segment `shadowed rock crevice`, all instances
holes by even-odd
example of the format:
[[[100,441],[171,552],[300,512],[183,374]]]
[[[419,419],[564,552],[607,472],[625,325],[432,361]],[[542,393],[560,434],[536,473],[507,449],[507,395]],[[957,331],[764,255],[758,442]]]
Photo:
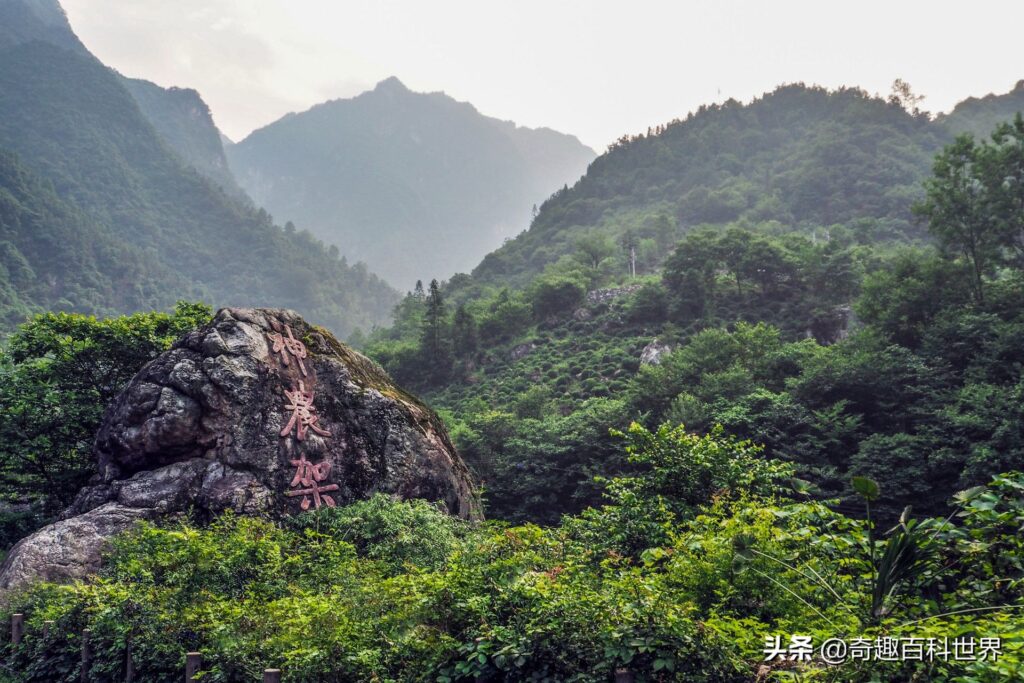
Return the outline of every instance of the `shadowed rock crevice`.
[[[420,498],[441,502],[454,516],[480,518],[480,509],[467,467],[459,458],[439,418],[421,402],[395,385],[380,367],[290,311],[275,309],[222,309],[209,324],[190,333],[140,371],[107,410],[94,444],[98,473],[59,521],[16,544],[0,571],[0,588],[10,588],[38,579],[77,578],[97,569],[101,542],[140,519],[188,513],[204,519],[226,510],[274,517],[300,513],[303,504],[344,504],[381,492],[405,499]],[[46,565],[44,547],[74,529],[89,530],[73,548],[55,552],[55,566]],[[312,405],[304,422],[292,402],[304,403],[312,394]],[[313,488],[325,488],[315,496],[302,494],[314,475],[319,476]],[[296,475],[306,461],[306,484],[298,484]],[[280,346],[287,337],[293,352]]]

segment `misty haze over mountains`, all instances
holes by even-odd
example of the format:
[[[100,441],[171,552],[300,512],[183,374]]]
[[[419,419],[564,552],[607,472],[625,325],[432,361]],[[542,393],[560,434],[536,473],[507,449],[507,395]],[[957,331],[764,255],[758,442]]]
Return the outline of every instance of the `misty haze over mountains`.
[[[441,94],[413,94],[393,78],[356,100],[330,102],[266,127],[238,145],[226,144],[199,92],[123,76],[101,64],[77,38],[56,0],[0,0],[0,146],[3,186],[9,197],[0,238],[4,328],[39,310],[56,309],[104,315],[171,305],[177,298],[201,298],[216,304],[274,303],[310,311],[342,334],[386,322],[397,293],[356,261],[373,261],[393,281],[410,287],[415,278],[444,277],[472,267],[486,253],[529,225],[531,206],[580,176],[595,153],[572,137],[542,129],[533,131],[487,117]],[[229,167],[225,144],[239,170],[256,202],[239,186]],[[276,228],[262,206],[270,210],[287,229]]]
[[[352,260],[361,260],[395,286],[408,289],[416,279],[445,278],[471,269],[488,252],[529,226],[532,206],[542,203],[555,189],[576,182],[596,154],[574,137],[546,129],[530,129],[481,115],[471,104],[458,102],[442,93],[413,93],[393,76],[357,98],[327,102],[300,114],[290,114],[227,149],[231,166],[241,185],[257,203],[282,220],[293,220],[325,241],[336,245]]]
[[[139,78],[128,78],[100,64],[77,38],[57,0],[0,0],[0,79],[0,152],[16,153],[4,157],[7,190],[15,198],[4,226],[3,276],[5,327],[33,312],[53,308],[103,314],[166,306],[183,297],[202,297],[214,303],[280,303],[318,313],[341,333],[387,322],[398,293],[417,281],[476,269],[495,282],[525,282],[546,263],[572,252],[576,239],[598,227],[612,236],[631,226],[612,218],[637,201],[684,224],[701,219],[701,192],[736,215],[786,218],[800,213],[767,211],[766,197],[785,204],[823,179],[811,162],[802,173],[762,176],[772,182],[765,195],[738,181],[733,156],[749,153],[742,143],[774,123],[753,116],[721,141],[724,156],[705,138],[699,147],[708,158],[662,150],[638,165],[635,178],[603,179],[627,152],[602,154],[577,191],[549,199],[577,180],[596,155],[573,136],[490,118],[442,93],[415,93],[393,76],[358,97],[330,101],[282,118],[232,145],[221,133],[200,93],[186,87],[165,88]],[[1024,89],[1019,84],[1010,94],[966,100],[949,114],[937,117],[892,165],[876,154],[877,163],[914,170],[905,177],[909,188],[922,178],[944,131],[969,130],[979,135],[1021,108]],[[839,117],[854,141],[868,134],[864,112]],[[500,248],[504,241],[521,234],[547,202],[536,229]],[[78,242],[84,246],[59,264],[53,255]],[[757,103],[727,105],[728,112],[757,112]],[[789,133],[799,140],[809,129],[796,127]],[[266,268],[274,258],[281,258],[286,268]],[[835,138],[833,127],[821,128],[826,139]],[[656,141],[636,149],[665,147]]]
[[[150,309],[166,309],[180,299],[204,300],[218,306],[266,304],[315,311],[316,319],[343,334],[386,321],[398,294],[362,265],[348,266],[338,253],[303,231],[284,231],[240,193],[227,172],[220,140],[207,108],[195,92],[130,81],[103,65],[79,43],[56,1],[3,0],[0,6],[0,218],[0,325],[7,330],[33,313],[55,310],[103,315]]]

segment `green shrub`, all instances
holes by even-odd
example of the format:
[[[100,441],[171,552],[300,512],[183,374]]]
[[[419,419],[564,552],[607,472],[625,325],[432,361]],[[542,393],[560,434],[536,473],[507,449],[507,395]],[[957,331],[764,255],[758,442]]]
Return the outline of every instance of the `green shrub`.
[[[633,295],[628,304],[627,313],[628,319],[633,322],[644,323],[655,323],[664,322],[668,315],[668,293],[660,283],[647,283]]]
[[[562,314],[570,311],[582,302],[586,291],[584,284],[574,279],[563,276],[552,276],[539,279],[532,286],[530,296],[534,314],[539,319],[543,319],[549,316]]]
[[[299,529],[312,529],[319,533],[352,544],[361,556],[381,562],[395,574],[410,566],[428,570],[439,569],[456,546],[458,537],[463,531],[461,522],[434,505],[422,500],[399,501],[383,494],[377,494],[367,500],[358,502],[342,508],[323,508],[300,515],[291,522]]]

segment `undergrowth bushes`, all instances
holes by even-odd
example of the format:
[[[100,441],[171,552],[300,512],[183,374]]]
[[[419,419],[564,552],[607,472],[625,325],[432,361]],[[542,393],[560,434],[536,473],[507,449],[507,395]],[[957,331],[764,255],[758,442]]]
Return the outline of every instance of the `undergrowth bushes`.
[[[264,667],[282,667],[286,681],[607,681],[624,668],[641,681],[744,681],[792,678],[838,681],[997,681],[1023,675],[1024,552],[1017,531],[1024,522],[1024,474],[1006,475],[957,496],[955,516],[919,522],[905,517],[903,526],[888,532],[801,498],[800,488],[783,493],[791,467],[761,459],[756,448],[718,433],[700,437],[667,427],[652,433],[635,424],[626,434],[631,475],[606,482],[605,504],[550,528],[454,520],[424,501],[401,502],[380,496],[339,509],[327,509],[281,522],[227,515],[202,528],[183,522],[140,526],[116,540],[100,577],[68,586],[38,585],[10,600],[0,617],[19,610],[27,615],[27,635],[19,646],[4,645],[3,681],[78,682],[80,634],[89,627],[94,656],[88,681],[121,680],[129,642],[140,681],[179,681],[186,650],[201,651],[206,682],[255,681]],[[763,663],[765,637],[803,633],[815,639],[966,634],[1004,639],[998,661],[860,662],[829,668],[816,661]],[[894,542],[915,547],[915,560],[895,574],[882,558]],[[878,486],[857,484],[874,501]],[[875,598],[884,576],[886,593],[880,607]],[[47,640],[41,637],[43,622],[54,621]]]

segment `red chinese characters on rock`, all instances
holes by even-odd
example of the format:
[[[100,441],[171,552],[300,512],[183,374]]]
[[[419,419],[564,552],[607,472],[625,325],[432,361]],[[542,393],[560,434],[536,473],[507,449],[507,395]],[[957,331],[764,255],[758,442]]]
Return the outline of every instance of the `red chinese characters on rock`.
[[[302,498],[299,506],[304,512],[312,507],[318,509],[324,505],[332,508],[336,506],[334,498],[326,493],[339,490],[339,485],[325,483],[331,473],[331,463],[326,460],[315,464],[306,459],[305,454],[300,454],[298,459],[289,460],[296,470],[285,496]],[[304,442],[309,430],[322,437],[330,437],[331,433],[320,426],[314,403],[315,393],[312,389],[307,390],[304,381],[299,380],[297,384],[283,389],[285,400],[284,410],[290,412],[289,422],[280,430],[280,437],[286,438],[294,433],[297,442]],[[281,354],[282,364],[287,368],[290,364],[290,357],[295,359],[304,377],[309,377],[303,361],[308,357],[305,345],[294,337],[291,327],[285,325],[285,335],[275,331],[267,333],[272,345],[272,352]]]
[[[323,461],[317,464],[310,463],[303,454],[298,460],[291,460],[291,464],[296,467],[296,472],[290,484],[290,488],[297,490],[286,491],[288,497],[303,496],[300,506],[303,511],[310,509],[311,502],[317,510],[323,504],[333,508],[336,504],[333,498],[325,493],[338,490],[339,486],[335,484],[320,485],[330,476],[331,464],[327,461]]]
[[[307,350],[303,342],[294,337],[290,326],[285,325],[286,337],[278,332],[270,332],[266,334],[272,343],[272,353],[281,353],[283,366],[290,366],[289,355],[294,356],[299,366],[303,376],[307,376],[307,372],[303,362],[307,357]]]
[[[320,435],[326,437],[331,436],[330,432],[318,427],[319,417],[314,414],[315,409],[313,405],[314,397],[314,391],[306,391],[304,382],[299,381],[298,387],[291,390],[285,389],[284,393],[288,402],[284,409],[292,412],[289,421],[281,431],[279,436],[286,437],[295,429],[297,441],[305,440],[307,430],[311,430]]]

